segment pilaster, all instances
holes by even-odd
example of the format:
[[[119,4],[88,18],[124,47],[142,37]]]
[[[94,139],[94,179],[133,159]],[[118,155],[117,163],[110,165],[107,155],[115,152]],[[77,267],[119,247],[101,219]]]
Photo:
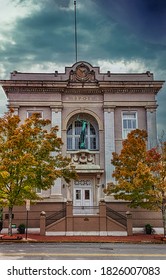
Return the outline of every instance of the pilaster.
[[[57,135],[59,137],[61,137],[61,129],[62,115],[61,108],[51,107],[51,127],[58,126],[58,130]],[[61,192],[61,188],[62,182],[61,178],[58,178],[54,183],[54,184],[51,189],[51,197],[58,201],[62,201],[63,199]]]
[[[52,127],[57,126],[58,126],[58,130],[57,135],[59,137],[61,137],[62,121],[62,111],[61,113],[62,109],[60,108],[52,107],[51,110],[51,123]]]
[[[155,146],[157,145],[157,135],[156,118],[156,107],[148,107],[146,108],[147,124],[148,141],[148,149],[150,149]]]
[[[104,109],[104,121],[105,139],[105,174],[106,186],[108,182],[112,181],[112,173],[114,169],[113,165],[111,165],[112,153],[113,152],[115,151],[115,140],[114,123],[114,107],[112,107]]]

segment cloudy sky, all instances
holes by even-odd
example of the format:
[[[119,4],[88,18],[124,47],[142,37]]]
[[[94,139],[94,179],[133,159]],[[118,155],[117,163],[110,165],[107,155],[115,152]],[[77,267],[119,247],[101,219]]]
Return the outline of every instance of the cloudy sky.
[[[77,0],[77,20],[78,42],[78,60],[84,60],[89,62],[94,66],[100,66],[101,71],[124,72],[144,72],[148,70],[154,73],[155,79],[162,80],[166,79],[166,0]],[[10,79],[10,73],[14,70],[29,72],[53,72],[56,70],[64,72],[66,66],[71,66],[75,61],[74,34],[74,0],[0,0],[0,79]],[[157,114],[158,132],[160,135],[162,129],[166,131],[166,83],[158,95],[157,100],[159,105]],[[6,99],[2,90],[0,90],[0,114],[2,115],[5,110]]]

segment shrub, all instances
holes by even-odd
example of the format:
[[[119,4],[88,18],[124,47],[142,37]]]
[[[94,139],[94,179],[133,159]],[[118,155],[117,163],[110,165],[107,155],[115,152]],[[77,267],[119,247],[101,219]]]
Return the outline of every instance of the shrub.
[[[19,232],[17,233],[24,234],[25,232],[25,225],[24,224],[20,224],[18,227],[17,231]]]

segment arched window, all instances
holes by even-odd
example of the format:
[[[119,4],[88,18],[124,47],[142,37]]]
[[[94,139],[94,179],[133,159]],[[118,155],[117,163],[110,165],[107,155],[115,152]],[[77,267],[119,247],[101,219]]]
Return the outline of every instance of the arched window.
[[[79,120],[74,120],[69,126],[67,130],[67,150],[79,150],[80,148],[80,137],[82,126],[82,122]],[[97,150],[98,148],[98,134],[95,127],[89,122],[87,121],[85,132],[85,149],[92,150]]]

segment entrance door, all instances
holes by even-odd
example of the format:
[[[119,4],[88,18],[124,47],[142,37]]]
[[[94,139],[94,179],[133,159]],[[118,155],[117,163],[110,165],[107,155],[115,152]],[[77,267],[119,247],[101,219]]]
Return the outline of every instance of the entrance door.
[[[91,181],[92,180],[78,180],[80,181],[75,181],[74,189],[73,193],[74,197],[73,198],[74,214],[80,214],[91,213],[91,206],[93,206],[92,188]]]

